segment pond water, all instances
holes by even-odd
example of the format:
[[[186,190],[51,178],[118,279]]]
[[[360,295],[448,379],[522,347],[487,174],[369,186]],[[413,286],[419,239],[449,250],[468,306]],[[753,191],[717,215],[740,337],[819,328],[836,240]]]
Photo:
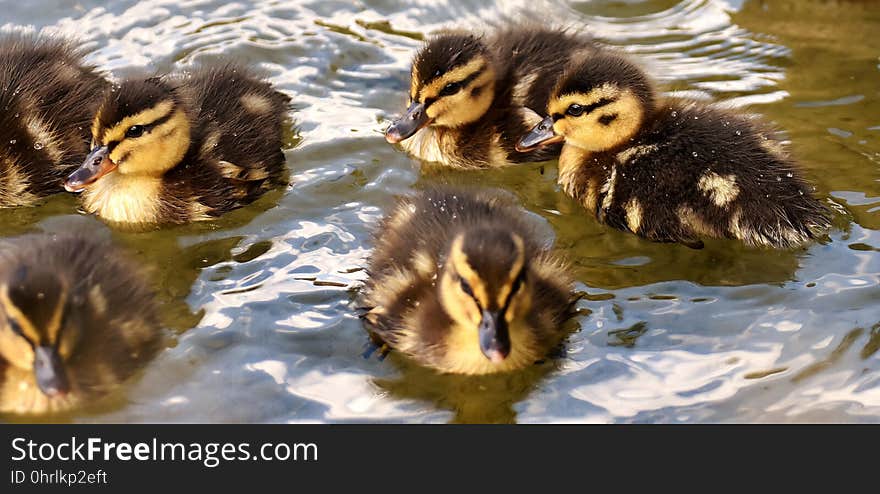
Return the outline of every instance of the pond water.
[[[3,29],[31,26],[79,36],[90,50],[89,60],[115,77],[140,68],[164,72],[218,57],[239,57],[261,66],[296,105],[285,153],[293,184],[215,222],[139,233],[116,232],[79,213],[74,196],[56,195],[39,208],[0,211],[0,236],[69,227],[72,222],[116,239],[152,269],[171,343],[124,392],[70,415],[45,419],[84,422],[877,422],[880,417],[880,97],[880,9],[868,1],[784,0],[779,1],[631,0],[578,2],[506,1],[492,5],[479,1],[242,1],[122,0],[111,3],[95,0],[3,2]],[[600,225],[556,187],[554,162],[491,171],[454,172],[420,164],[384,142],[381,130],[404,108],[410,58],[424,36],[451,27],[475,28],[535,17],[554,24],[586,28],[603,41],[637,55],[669,92],[751,108],[787,131],[793,151],[822,199],[835,210],[834,227],[826,240],[793,252],[748,249],[727,241],[711,241],[701,250],[648,242]],[[398,195],[435,182],[474,182],[514,191],[527,209],[543,217],[555,229],[557,246],[572,262],[578,289],[586,293],[564,356],[519,373],[478,378],[438,375],[396,357],[364,356],[368,340],[352,307],[363,276],[371,229]]]

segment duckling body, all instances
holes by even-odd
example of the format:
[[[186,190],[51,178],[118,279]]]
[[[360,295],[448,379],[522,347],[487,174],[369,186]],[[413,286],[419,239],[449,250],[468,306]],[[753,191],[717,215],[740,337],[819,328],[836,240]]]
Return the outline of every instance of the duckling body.
[[[200,68],[187,75],[127,80],[106,94],[92,124],[93,149],[81,167],[69,177],[64,186],[70,191],[81,191],[84,208],[111,222],[128,224],[181,223],[211,219],[251,202],[270,189],[284,183],[284,156],[282,150],[282,124],[286,115],[289,98],[243,67],[227,64]]]
[[[370,275],[363,292],[362,304],[369,309],[364,318],[366,326],[374,337],[425,366],[448,373],[481,374],[515,370],[532,364],[546,356],[566,336],[562,324],[572,315],[571,281],[559,261],[551,254],[535,226],[509,198],[487,192],[440,188],[402,199],[376,230],[375,247],[368,269]]]
[[[80,164],[88,152],[89,125],[107,83],[94,69],[83,62],[83,51],[64,39],[29,35],[7,34],[0,37],[0,207],[29,206],[42,197],[60,191],[64,177]]]
[[[159,325],[151,293],[135,265],[108,244],[79,235],[30,235],[0,245],[0,390],[0,412],[26,414],[60,412],[85,404],[115,389],[155,355],[161,344]]]
[[[414,58],[411,72],[410,106],[405,115],[395,121],[386,132],[386,139],[393,144],[399,142],[403,149],[416,158],[458,168],[481,168],[554,159],[559,155],[560,146],[543,148],[527,153],[515,152],[516,140],[541,119],[535,112],[545,108],[554,82],[561,74],[566,60],[587,58],[598,50],[589,36],[558,30],[529,27],[510,27],[483,39],[471,34],[446,34],[430,39]]]
[[[828,209],[812,196],[812,189],[771,129],[755,118],[689,101],[672,99],[656,102],[652,86],[642,71],[618,55],[597,56],[589,65],[571,68],[558,83],[548,107],[549,116],[519,143],[524,150],[544,142],[566,141],[559,160],[558,180],[563,189],[604,223],[654,241],[677,242],[698,248],[705,237],[738,239],[748,245],[787,248],[803,245],[829,226]]]

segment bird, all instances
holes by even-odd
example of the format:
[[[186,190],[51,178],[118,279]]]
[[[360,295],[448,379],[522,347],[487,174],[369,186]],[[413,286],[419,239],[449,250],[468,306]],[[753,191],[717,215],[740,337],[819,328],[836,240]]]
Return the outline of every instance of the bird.
[[[525,162],[546,161],[558,157],[560,146],[542,148],[528,153],[517,153],[514,148],[518,138],[540,120],[538,113],[546,107],[552,85],[561,73],[563,61],[584,60],[598,51],[600,46],[587,34],[567,29],[558,29],[516,24],[501,28],[486,37],[467,32],[452,32],[436,36],[427,41],[416,54],[412,62],[409,106],[404,114],[393,122],[385,131],[385,139],[392,144],[399,143],[406,152],[418,159],[457,168],[490,168]]]
[[[0,36],[0,208],[32,206],[44,197],[63,190],[62,184],[66,176],[78,166],[88,153],[90,119],[100,103],[101,96],[108,83],[96,69],[84,61],[85,51],[72,40],[58,36],[12,33]]]
[[[233,62],[216,62],[200,66],[186,73],[143,78],[133,77],[123,80],[106,91],[91,126],[91,150],[80,166],[66,178],[64,185],[69,192],[81,192],[84,209],[111,223],[128,225],[177,224],[210,220],[253,201],[267,191],[285,182],[282,128],[290,99],[248,68]]]
[[[420,365],[443,373],[472,375],[512,371],[524,368],[542,360],[561,343],[567,333],[564,323],[573,316],[572,282],[564,261],[554,254],[546,242],[547,236],[511,198],[495,190],[431,186],[423,191],[400,198],[394,208],[375,229],[373,250],[360,300],[361,317],[369,334],[385,349],[398,351]]]
[[[3,241],[0,245],[0,412],[24,415],[61,413],[89,404],[115,390],[157,354],[162,345],[163,337],[152,292],[139,265],[110,243],[84,233],[31,234]]]
[[[779,132],[757,116],[685,99],[659,97],[650,78],[635,62],[624,55],[607,51],[584,64],[570,64],[556,83],[542,121],[520,139],[516,148],[524,152],[565,141],[558,163],[558,184],[602,223],[656,242],[676,242],[694,248],[702,248],[704,238],[736,239],[751,247],[796,248],[816,238],[830,226],[829,208],[813,196],[811,187],[779,136]]]

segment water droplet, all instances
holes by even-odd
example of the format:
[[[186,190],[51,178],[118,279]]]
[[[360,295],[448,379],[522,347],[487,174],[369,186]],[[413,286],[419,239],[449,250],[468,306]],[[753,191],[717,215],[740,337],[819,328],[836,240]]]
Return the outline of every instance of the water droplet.
[[[677,111],[672,111],[671,114],[672,117],[677,117],[678,114]]]
[[[781,182],[782,178],[779,176],[777,176],[776,179],[777,182]]]
[[[9,144],[14,145],[18,142],[17,141],[16,139],[13,139],[9,141]]]
[[[19,118],[20,114],[19,113],[15,113],[14,116],[14,118]]]
[[[697,157],[699,156],[697,152],[695,151],[693,152],[692,153],[693,157]]]
[[[741,134],[742,134],[740,130],[736,130],[735,133],[737,136],[741,136]]]
[[[794,175],[790,172],[789,172],[785,175],[789,178],[792,178],[793,176]]]
[[[40,150],[44,147],[42,143],[38,142],[35,142],[33,146],[35,150]]]

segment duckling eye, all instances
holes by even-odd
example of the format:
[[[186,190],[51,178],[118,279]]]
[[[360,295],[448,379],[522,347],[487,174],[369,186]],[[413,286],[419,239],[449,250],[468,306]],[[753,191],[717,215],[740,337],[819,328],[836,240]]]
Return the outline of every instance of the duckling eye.
[[[463,278],[459,278],[461,289],[472,298],[474,297],[474,294],[471,287],[467,281]]]
[[[583,114],[585,109],[583,106],[576,104],[572,104],[567,108],[566,113],[571,116],[577,117]]]
[[[457,93],[461,88],[461,83],[457,82],[453,82],[446,85],[440,92],[440,96],[448,96]]]
[[[23,330],[20,324],[13,318],[9,317],[7,319],[9,326],[13,332],[22,337],[26,339],[23,333]]]
[[[145,131],[144,126],[140,125],[134,125],[130,127],[130,128],[126,130],[125,135],[128,138],[137,138],[143,135],[144,131]]]

